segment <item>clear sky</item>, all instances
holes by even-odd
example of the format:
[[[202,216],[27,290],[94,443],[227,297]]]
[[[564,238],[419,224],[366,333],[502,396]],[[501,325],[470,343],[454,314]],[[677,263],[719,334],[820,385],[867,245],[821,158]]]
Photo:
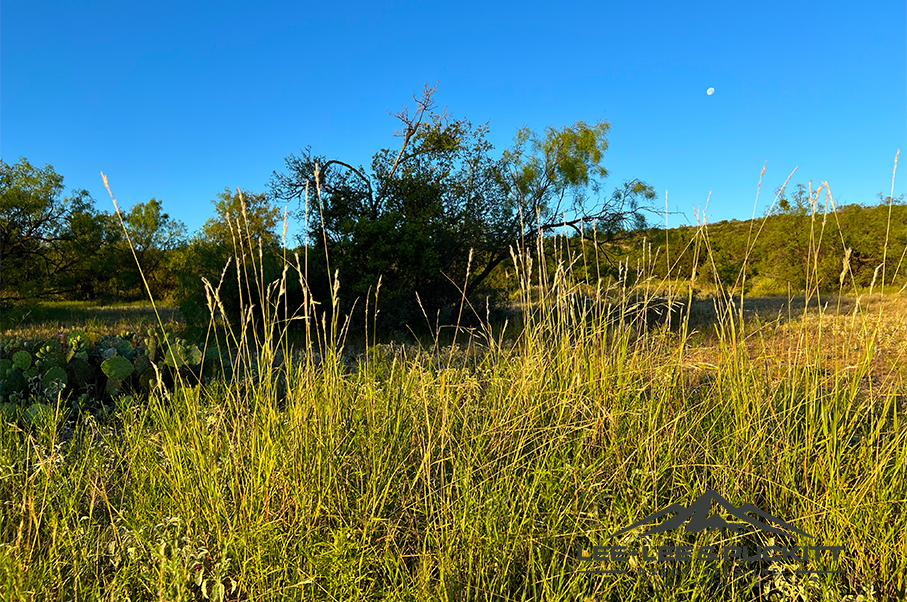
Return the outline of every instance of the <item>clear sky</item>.
[[[907,7],[903,0],[880,0],[862,5],[852,2],[504,2],[129,2],[2,0],[0,7],[0,156],[12,164],[22,155],[37,165],[52,164],[68,188],[86,188],[103,210],[113,209],[98,172],[106,173],[121,207],[157,197],[166,211],[195,231],[212,213],[211,199],[226,187],[263,192],[273,170],[282,170],[284,157],[311,145],[315,153],[365,166],[378,148],[398,148],[396,112],[427,82],[439,82],[436,100],[454,116],[489,125],[497,153],[506,148],[521,125],[535,129],[604,119],[612,123],[605,165],[611,172],[606,191],[633,177],[646,181],[658,191],[657,207],[686,214],[669,216],[669,225],[695,221],[692,207],[703,206],[711,190],[708,221],[751,217],[762,164],[767,164],[757,214],[773,201],[772,191],[796,168],[791,184],[828,181],[837,203],[875,203],[879,192],[889,195],[895,151],[903,152],[894,196],[907,192]]]

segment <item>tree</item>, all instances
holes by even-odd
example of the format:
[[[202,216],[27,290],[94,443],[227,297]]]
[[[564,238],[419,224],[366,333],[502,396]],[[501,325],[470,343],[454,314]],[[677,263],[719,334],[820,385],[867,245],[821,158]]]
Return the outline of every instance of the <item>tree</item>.
[[[152,197],[147,203],[140,202],[133,206],[124,218],[131,240],[140,263],[145,267],[145,260],[149,261],[148,268],[153,271],[161,259],[149,256],[154,253],[162,253],[172,250],[182,242],[186,235],[186,228],[184,223],[174,219],[162,211],[162,202]]]
[[[215,216],[206,221],[202,229],[203,233],[208,239],[232,248],[234,243],[243,248],[251,242],[256,250],[260,239],[265,246],[280,244],[276,228],[281,216],[280,210],[271,203],[266,194],[232,192],[226,187],[212,202],[215,208]]]
[[[174,250],[184,243],[186,238],[186,227],[182,222],[174,219],[162,211],[162,202],[152,197],[148,202],[138,202],[123,217],[135,255],[125,247],[121,248],[121,264],[124,269],[120,273],[120,282],[123,289],[133,291],[140,296],[146,295],[135,261],[137,259],[151,289],[152,296],[159,299],[169,294],[174,285],[167,260]]]
[[[891,205],[901,205],[905,203],[905,198],[907,198],[907,194],[902,194],[897,197],[894,197],[889,194],[885,194],[880,192],[876,195],[879,200],[877,204],[886,206]]]
[[[107,214],[94,211],[93,200],[86,190],[77,190],[67,197],[63,197],[63,177],[48,164],[42,169],[34,167],[23,156],[12,167],[0,159],[0,269],[3,299],[17,299],[58,295],[83,296],[93,294],[96,278],[91,269],[92,263],[117,236],[109,227]]]
[[[134,268],[133,258],[128,256],[128,263],[124,262],[125,257],[120,251],[122,236],[121,226],[115,216],[107,212],[98,212],[88,205],[74,206],[69,219],[63,230],[63,238],[58,250],[59,264],[55,279],[56,289],[69,299],[94,300],[103,297],[119,298],[121,289],[119,283],[123,274]]]
[[[561,129],[549,128],[540,137],[523,127],[517,134],[513,147],[498,158],[491,157],[492,145],[485,139],[488,129],[434,110],[434,89],[426,86],[411,115],[407,108],[396,115],[404,127],[396,134],[403,139],[400,150],[383,149],[374,155],[369,173],[344,161],[313,155],[310,148],[285,160],[287,171],[273,176],[270,189],[275,198],[307,200],[312,209],[306,232],[314,259],[326,254],[325,273],[340,272],[341,289],[354,299],[375,290],[380,276],[389,325],[397,326],[422,319],[423,307],[433,314],[456,303],[463,285],[466,296],[478,293],[494,269],[511,256],[509,251],[565,224],[586,235],[586,224],[618,226],[638,214],[638,198],[654,198],[654,190],[637,180],[604,202],[592,202],[608,172],[601,164],[607,147],[607,121],[590,126],[582,122]]]
[[[191,326],[201,326],[207,324],[209,313],[203,278],[216,287],[223,276],[223,283],[220,288],[220,300],[229,320],[238,322],[241,304],[261,306],[259,283],[268,284],[280,275],[280,240],[276,229],[280,216],[280,210],[274,206],[265,194],[233,192],[226,188],[213,201],[216,215],[205,222],[200,232],[189,240],[187,245],[173,254],[172,268],[177,278],[176,299],[184,316]],[[260,243],[262,252],[260,260],[258,253]]]

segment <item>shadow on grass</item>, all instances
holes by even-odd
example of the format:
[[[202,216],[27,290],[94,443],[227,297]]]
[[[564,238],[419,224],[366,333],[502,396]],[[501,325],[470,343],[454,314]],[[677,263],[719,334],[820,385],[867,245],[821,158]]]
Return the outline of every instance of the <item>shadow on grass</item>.
[[[805,315],[818,314],[821,307],[822,313],[841,314],[851,313],[857,305],[857,299],[850,296],[827,295],[827,296],[814,297],[799,296],[790,298],[781,296],[753,297],[743,297],[743,316],[746,321],[775,322],[782,324],[801,319]],[[717,325],[719,311],[724,311],[714,298],[693,300],[690,313],[690,327],[700,328]],[[732,299],[736,309],[731,311],[740,312],[740,300],[739,296]],[[863,307],[867,308],[867,302],[862,302]]]
[[[53,336],[61,331],[68,332],[74,329],[83,329],[105,334],[118,334],[125,329],[134,331],[157,325],[158,321],[153,308],[148,303],[124,305],[94,305],[82,302],[51,302],[49,303],[27,303],[5,304],[0,310],[0,335],[7,337],[29,339]],[[181,330],[183,321],[181,314],[176,307],[157,307],[162,322],[174,330]]]

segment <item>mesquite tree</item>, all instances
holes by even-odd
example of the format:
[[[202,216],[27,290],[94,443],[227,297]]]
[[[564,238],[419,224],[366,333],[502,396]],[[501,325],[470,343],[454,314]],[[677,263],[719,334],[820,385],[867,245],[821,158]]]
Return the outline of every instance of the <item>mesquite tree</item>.
[[[370,169],[313,154],[310,148],[286,158],[286,172],[273,175],[270,188],[274,198],[299,200],[311,265],[309,284],[313,291],[327,294],[327,281],[339,273],[341,295],[350,302],[375,291],[381,278],[379,306],[390,328],[424,321],[426,313],[432,323],[463,296],[478,295],[496,267],[510,257],[510,249],[531,243],[535,238],[565,225],[588,237],[593,226],[610,233],[641,220],[639,200],[655,198],[653,189],[635,179],[603,201],[598,198],[602,181],[608,174],[602,163],[607,146],[608,122],[601,121],[591,126],[581,121],[561,129],[549,128],[540,136],[525,128],[518,131],[513,146],[496,158],[486,136],[489,129],[435,110],[434,89],[426,86],[412,113],[406,108],[395,115],[402,122],[400,149],[382,149],[373,156]]]

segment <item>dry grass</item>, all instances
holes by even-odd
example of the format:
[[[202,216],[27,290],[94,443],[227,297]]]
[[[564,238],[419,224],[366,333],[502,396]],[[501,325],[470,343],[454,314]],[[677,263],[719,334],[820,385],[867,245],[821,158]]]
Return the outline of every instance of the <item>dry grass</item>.
[[[3,317],[0,323],[0,337],[28,340],[49,338],[76,329],[94,332],[104,335],[118,335],[125,331],[143,332],[149,328],[158,326],[158,321],[153,308],[147,303],[108,305],[100,305],[84,302],[50,302],[14,305],[3,307]],[[157,307],[165,326],[175,331],[182,330],[182,318],[178,309],[174,307]]]
[[[81,417],[69,442],[60,442],[61,415],[41,430],[0,430],[0,595],[9,599],[438,600],[881,600],[907,597],[907,425],[905,421],[905,299],[896,295],[815,303],[803,300],[744,299],[742,313],[708,300],[695,302],[673,329],[643,322],[648,292],[623,286],[601,291],[571,282],[568,271],[532,268],[528,253],[514,254],[524,318],[518,331],[503,333],[492,325],[456,332],[456,343],[408,347],[372,345],[354,359],[344,352],[344,325],[321,322],[313,304],[305,308],[305,347],[291,349],[289,321],[277,311],[285,282],[248,284],[263,291],[265,324],[227,335],[258,366],[276,366],[275,358],[293,358],[246,381],[179,388],[171,395],[123,405],[111,425]],[[807,566],[840,572],[805,575],[795,561],[762,559],[738,573],[713,572],[700,562],[685,574],[650,574],[638,556],[622,564],[624,575],[587,575],[576,551],[598,545],[726,546],[742,537],[717,528],[691,534],[678,529],[649,536],[636,529],[614,542],[610,534],[670,504],[688,504],[706,490],[716,490],[737,506],[749,502],[817,537],[798,545],[843,545],[847,553]],[[745,535],[747,543],[774,545],[759,532]],[[667,283],[656,294],[683,298]],[[255,249],[247,249],[237,260],[255,261]],[[742,568],[728,559],[718,569]],[[612,302],[584,304],[591,296]]]

